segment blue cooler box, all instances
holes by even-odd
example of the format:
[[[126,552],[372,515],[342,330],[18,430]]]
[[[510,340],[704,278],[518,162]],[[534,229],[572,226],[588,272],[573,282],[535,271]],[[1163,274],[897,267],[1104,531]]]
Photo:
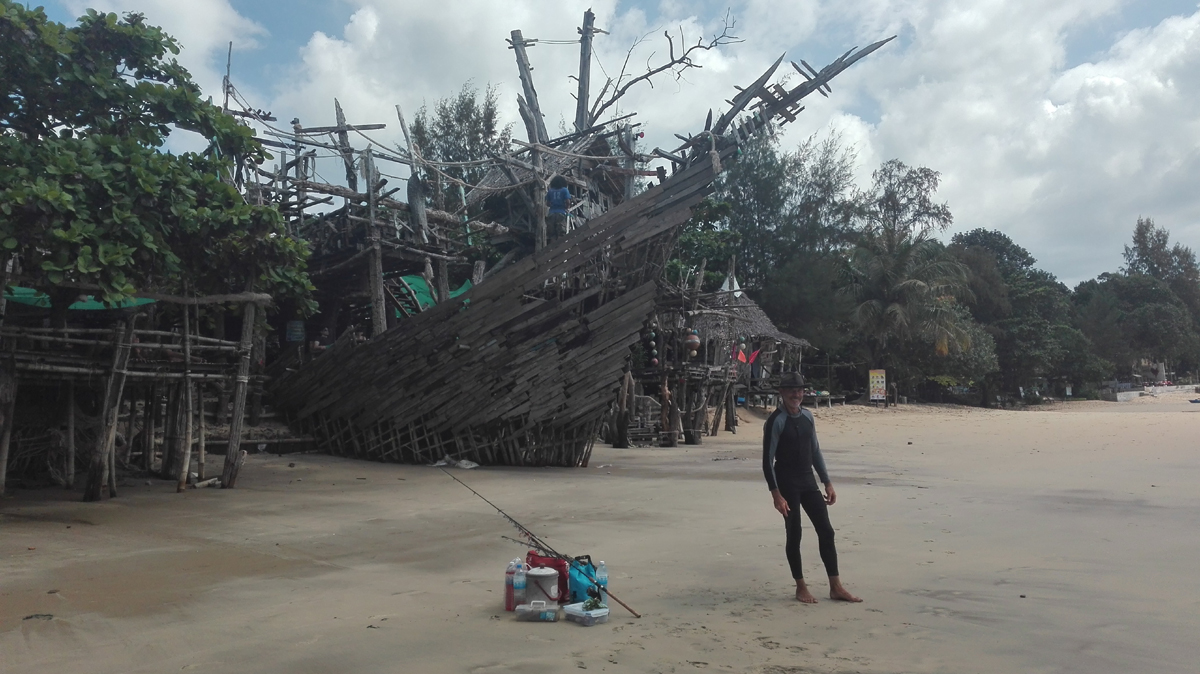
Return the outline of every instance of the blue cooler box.
[[[569,603],[576,603],[585,602],[588,598],[587,589],[593,585],[591,578],[595,577],[596,569],[589,555],[582,555],[574,559],[571,563],[569,571]]]

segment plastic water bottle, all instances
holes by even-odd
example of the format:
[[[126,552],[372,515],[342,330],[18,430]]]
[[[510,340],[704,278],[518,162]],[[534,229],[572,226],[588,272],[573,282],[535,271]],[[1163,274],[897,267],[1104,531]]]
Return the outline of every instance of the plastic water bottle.
[[[608,595],[607,591],[608,579],[608,571],[604,561],[600,561],[596,567],[595,578],[601,590],[601,595],[600,600],[603,605],[607,606],[608,602]]]
[[[515,572],[513,578],[513,586],[514,600],[517,605],[522,604],[526,602],[526,574],[524,566],[520,561],[517,561]]]
[[[519,559],[514,559],[508,564],[505,575],[504,605],[506,611],[511,611],[515,610],[514,578],[516,569],[520,562]]]

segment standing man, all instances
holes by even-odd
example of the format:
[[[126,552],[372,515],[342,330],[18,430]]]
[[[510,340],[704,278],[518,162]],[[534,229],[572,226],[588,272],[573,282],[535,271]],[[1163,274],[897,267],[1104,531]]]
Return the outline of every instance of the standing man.
[[[555,237],[568,234],[568,210],[572,199],[567,180],[561,175],[556,175],[551,180],[546,195],[546,203],[548,207],[548,215],[547,222],[550,235]]]
[[[786,535],[785,551],[796,586],[795,596],[798,601],[811,604],[818,602],[808,589],[803,578],[800,551],[801,529],[801,508],[806,513],[818,536],[820,555],[828,575],[831,599],[852,602],[863,601],[843,588],[839,575],[833,529],[830,522],[827,507],[836,503],[836,494],[828,476],[815,431],[815,421],[811,412],[802,408],[804,380],[799,373],[785,373],[778,388],[784,405],[771,414],[764,427],[763,450],[763,471],[773,499],[774,507],[785,517]],[[813,476],[814,468],[826,490],[823,496]]]

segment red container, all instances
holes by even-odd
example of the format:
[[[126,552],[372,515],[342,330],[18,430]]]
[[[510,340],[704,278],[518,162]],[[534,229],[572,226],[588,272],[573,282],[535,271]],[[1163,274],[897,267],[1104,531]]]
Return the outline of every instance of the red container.
[[[554,569],[558,572],[559,578],[559,603],[567,603],[569,600],[569,567],[567,561],[551,557],[540,556],[536,551],[530,550],[527,555],[526,561],[530,568],[543,567]]]

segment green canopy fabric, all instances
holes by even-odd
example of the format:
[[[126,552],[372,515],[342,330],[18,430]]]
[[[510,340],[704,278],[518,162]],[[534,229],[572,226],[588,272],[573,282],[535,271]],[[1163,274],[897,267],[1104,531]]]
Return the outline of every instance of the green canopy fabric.
[[[401,277],[404,281],[412,290],[421,308],[426,309],[431,308],[437,304],[428,285],[422,276],[410,275]],[[458,289],[450,291],[450,297],[454,298],[464,293],[472,287],[471,282],[467,279]],[[400,313],[397,309],[394,314],[399,317]]]
[[[12,287],[5,290],[4,296],[7,301],[43,308],[51,308],[51,301],[49,296],[34,289],[21,287]],[[142,298],[131,298],[108,307],[102,302],[89,295],[87,300],[74,302],[67,309],[72,310],[107,310],[140,306],[153,303],[157,300]]]

